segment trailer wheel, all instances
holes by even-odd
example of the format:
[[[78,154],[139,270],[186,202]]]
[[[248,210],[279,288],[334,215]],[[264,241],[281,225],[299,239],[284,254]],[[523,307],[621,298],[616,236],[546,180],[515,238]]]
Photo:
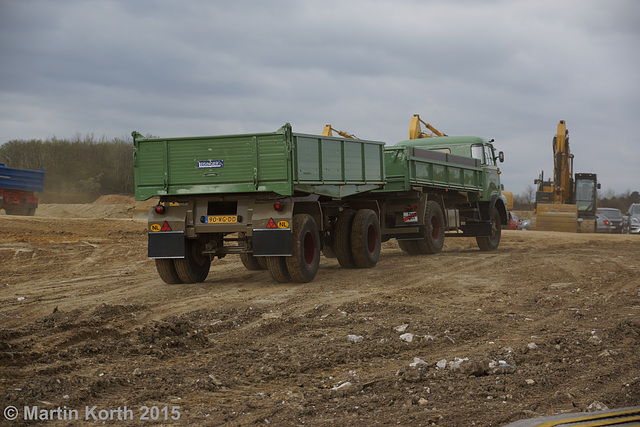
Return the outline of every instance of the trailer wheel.
[[[356,266],[360,268],[370,268],[375,266],[380,256],[381,244],[381,233],[380,226],[377,215],[373,210],[367,209],[361,209],[355,214],[352,225],[351,236],[351,245],[353,257]]]
[[[287,269],[285,257],[279,256],[267,256],[266,259],[266,263],[272,277],[274,281],[280,283],[284,283],[291,282],[291,277]]]
[[[336,258],[335,247],[335,241],[334,237],[335,233],[335,227],[331,230],[330,235],[325,235],[323,241],[323,247],[322,251],[324,256],[327,258]]]
[[[355,268],[356,266],[352,251],[351,234],[353,220],[356,214],[355,210],[347,209],[342,212],[338,217],[335,227],[334,246],[335,255],[341,267],[346,268]]]
[[[179,284],[183,282],[178,275],[175,267],[173,259],[155,259],[156,268],[161,279],[167,284]]]
[[[176,272],[183,283],[192,283],[203,282],[206,278],[209,272],[211,263],[211,258],[206,254],[202,253],[203,246],[201,242],[191,239],[185,239],[185,258],[181,259],[175,259],[174,261]]]
[[[412,241],[406,240],[397,240],[397,242],[401,250],[411,255],[411,250],[413,247],[411,244]]]
[[[425,221],[425,235],[424,239],[418,240],[406,240],[398,242],[401,249],[411,255],[435,254],[441,252],[444,244],[444,216],[440,205],[434,201],[428,201],[426,205],[424,223]]]
[[[286,257],[287,268],[291,277],[294,282],[302,283],[311,282],[315,277],[319,268],[320,252],[320,239],[317,225],[312,217],[306,214],[299,214],[294,216],[293,220],[292,237],[292,257]]]
[[[491,218],[491,236],[486,236],[476,237],[477,243],[481,251],[492,251],[497,249],[499,245],[501,236],[501,224],[500,215],[497,209],[492,209]]]
[[[240,258],[243,264],[247,270],[255,271],[267,269],[266,262],[267,261],[261,260],[263,257],[256,257],[250,253],[241,253]]]

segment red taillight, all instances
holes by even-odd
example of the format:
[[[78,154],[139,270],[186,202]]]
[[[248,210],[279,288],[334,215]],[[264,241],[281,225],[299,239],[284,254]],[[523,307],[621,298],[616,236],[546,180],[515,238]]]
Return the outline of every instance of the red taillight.
[[[158,214],[163,214],[165,210],[164,206],[159,204],[155,207],[155,212]]]
[[[603,224],[609,226],[610,224],[608,220],[603,220]]]
[[[280,201],[276,201],[273,206],[275,210],[279,212],[283,210],[284,208],[284,203],[283,203]]]

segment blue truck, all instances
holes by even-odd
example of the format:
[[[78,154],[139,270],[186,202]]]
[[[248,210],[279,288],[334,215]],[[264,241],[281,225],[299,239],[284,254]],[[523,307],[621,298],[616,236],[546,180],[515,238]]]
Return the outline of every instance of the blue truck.
[[[18,169],[8,167],[0,163],[0,210],[4,209],[7,215],[16,215],[33,216],[38,206],[38,199],[34,193],[44,192],[44,184],[45,170],[38,171],[34,170]]]

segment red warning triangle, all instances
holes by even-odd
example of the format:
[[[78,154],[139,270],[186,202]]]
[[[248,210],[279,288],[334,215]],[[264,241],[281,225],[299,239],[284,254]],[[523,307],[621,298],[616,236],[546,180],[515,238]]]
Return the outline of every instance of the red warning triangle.
[[[273,219],[274,218],[271,218],[268,223],[267,226],[267,228],[277,228],[277,226]]]
[[[171,231],[171,229],[168,223],[167,222],[166,220],[162,226],[161,231]]]

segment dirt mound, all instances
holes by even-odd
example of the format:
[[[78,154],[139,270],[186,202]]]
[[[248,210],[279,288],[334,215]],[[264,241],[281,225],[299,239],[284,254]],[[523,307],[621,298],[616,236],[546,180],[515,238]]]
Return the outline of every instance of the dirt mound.
[[[135,205],[136,201],[133,196],[125,195],[119,195],[115,194],[113,195],[103,195],[94,201],[93,204],[102,205],[113,205],[118,204],[131,205]]]

